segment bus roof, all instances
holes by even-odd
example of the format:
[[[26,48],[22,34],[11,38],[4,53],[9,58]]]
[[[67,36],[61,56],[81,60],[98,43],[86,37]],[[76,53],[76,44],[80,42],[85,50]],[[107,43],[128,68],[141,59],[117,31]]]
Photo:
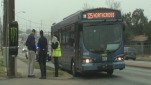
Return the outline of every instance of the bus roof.
[[[117,11],[115,12],[119,13],[120,18],[121,18],[121,14],[119,10],[117,10],[106,8],[95,8],[95,9],[81,10],[75,13],[70,15],[65,18],[60,22],[52,25],[51,30],[54,31],[55,31],[61,28],[61,27],[68,26],[68,25],[82,21],[82,20],[83,15],[82,17],[83,13],[97,11],[106,11],[104,12],[109,11],[107,12],[113,11]]]

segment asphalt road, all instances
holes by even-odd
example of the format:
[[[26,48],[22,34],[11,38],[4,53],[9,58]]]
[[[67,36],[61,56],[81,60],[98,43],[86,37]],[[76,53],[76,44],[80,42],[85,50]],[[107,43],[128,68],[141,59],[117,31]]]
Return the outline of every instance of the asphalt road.
[[[107,73],[91,74],[87,76],[80,77],[72,79],[57,79],[53,78],[51,79],[41,80],[36,78],[30,79],[32,78],[20,78],[12,79],[0,80],[0,85],[151,85],[151,69],[147,69],[131,67],[125,67],[127,68],[121,71],[117,70],[114,71],[114,75],[111,77],[109,77],[105,74]]]

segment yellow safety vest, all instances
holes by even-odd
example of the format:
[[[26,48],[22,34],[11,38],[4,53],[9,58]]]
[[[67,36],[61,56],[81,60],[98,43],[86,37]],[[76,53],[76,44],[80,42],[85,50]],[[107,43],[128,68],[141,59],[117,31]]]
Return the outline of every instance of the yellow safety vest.
[[[61,57],[62,56],[61,49],[59,41],[58,40],[58,45],[57,49],[53,49],[51,55],[53,57]]]

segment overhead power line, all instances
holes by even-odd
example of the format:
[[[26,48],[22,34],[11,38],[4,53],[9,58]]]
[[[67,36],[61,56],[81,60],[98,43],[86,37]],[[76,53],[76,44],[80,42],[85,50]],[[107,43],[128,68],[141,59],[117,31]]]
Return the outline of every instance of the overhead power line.
[[[15,16],[23,20],[27,21],[31,23],[36,24],[40,26],[41,26],[41,22],[35,22],[31,20],[26,19],[18,16]],[[49,27],[51,26],[45,25],[42,26],[45,27]]]

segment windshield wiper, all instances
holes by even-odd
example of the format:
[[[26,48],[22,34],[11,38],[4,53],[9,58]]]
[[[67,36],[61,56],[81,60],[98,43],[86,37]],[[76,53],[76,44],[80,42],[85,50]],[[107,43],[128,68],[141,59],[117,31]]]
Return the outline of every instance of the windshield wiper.
[[[113,53],[117,50],[106,50],[107,55],[108,54]]]
[[[106,51],[104,50],[100,50],[90,49],[91,52],[100,53],[104,53]]]

